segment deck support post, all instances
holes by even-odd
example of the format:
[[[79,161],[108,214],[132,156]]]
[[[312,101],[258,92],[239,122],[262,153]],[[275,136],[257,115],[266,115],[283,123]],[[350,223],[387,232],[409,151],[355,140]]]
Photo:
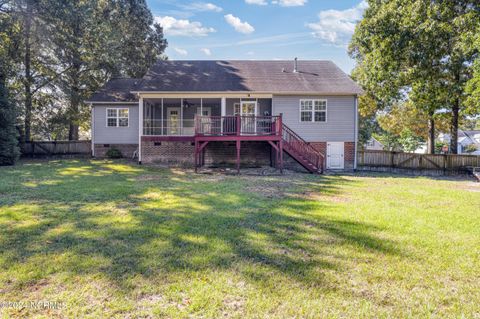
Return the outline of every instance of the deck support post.
[[[195,160],[194,158],[195,164],[194,163],[195,167],[195,173],[199,172],[198,171],[199,153],[199,147],[198,147],[199,145],[198,140],[195,139]]]
[[[275,154],[275,168],[278,169],[279,167],[280,162],[279,153],[280,155],[279,150],[279,145],[277,141],[277,146],[275,150],[276,151]]]
[[[240,174],[240,156],[241,142],[242,141],[238,140],[236,142],[236,159],[237,173]]]
[[[280,171],[282,175],[283,173],[284,164],[283,161],[283,141],[284,140],[280,139],[279,144],[279,153],[278,151],[280,158]]]

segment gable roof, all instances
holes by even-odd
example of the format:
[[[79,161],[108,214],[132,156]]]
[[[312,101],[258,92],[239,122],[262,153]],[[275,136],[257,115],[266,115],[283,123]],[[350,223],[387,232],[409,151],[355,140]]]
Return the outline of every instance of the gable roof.
[[[127,78],[114,78],[109,81],[99,90],[92,95],[89,100],[85,101],[86,103],[93,102],[138,102],[136,95],[130,92],[137,86],[141,79]]]
[[[251,61],[229,60],[213,61],[209,60],[183,61],[158,60],[142,79],[115,78],[110,81],[101,89],[94,94],[87,102],[134,102],[139,100],[132,93],[146,92],[252,92],[278,94],[310,94],[333,95],[354,95],[363,93],[362,89],[346,74],[332,62],[316,60],[312,61],[298,60],[298,72],[293,72],[294,61]]]
[[[480,130],[459,130],[458,132],[459,142],[464,142],[462,141],[464,140],[460,141],[460,138],[467,139],[468,137],[470,144],[479,144],[480,146],[480,140],[479,138],[480,134]]]
[[[169,61],[159,60],[146,74],[135,90],[139,92],[253,92],[276,93],[304,93],[327,94],[361,94],[362,90],[355,82],[331,61],[298,61],[298,73],[293,72],[294,61],[242,61],[238,60],[224,61]]]

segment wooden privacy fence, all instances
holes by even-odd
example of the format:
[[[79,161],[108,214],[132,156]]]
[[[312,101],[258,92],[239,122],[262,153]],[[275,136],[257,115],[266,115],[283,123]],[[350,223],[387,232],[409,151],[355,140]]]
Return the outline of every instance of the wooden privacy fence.
[[[472,167],[480,167],[480,156],[457,154],[422,154],[398,152],[382,151],[365,150],[358,152],[358,165],[365,167],[376,167],[421,170],[461,171],[472,171]]]
[[[42,156],[65,155],[91,155],[91,142],[87,140],[82,141],[37,141],[27,142],[22,145],[22,156]]]

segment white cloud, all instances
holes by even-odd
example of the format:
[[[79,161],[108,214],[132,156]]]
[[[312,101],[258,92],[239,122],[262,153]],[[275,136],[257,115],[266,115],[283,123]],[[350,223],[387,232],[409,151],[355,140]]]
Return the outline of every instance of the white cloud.
[[[248,56],[252,56],[255,55],[255,52],[253,51],[249,51],[246,53]]]
[[[284,7],[305,6],[304,5],[309,1],[307,0],[276,0],[271,2],[273,3],[271,4],[277,4]]]
[[[176,52],[180,55],[184,56],[188,55],[188,51],[184,49],[178,48],[173,48],[175,52]]]
[[[246,0],[244,1],[248,4],[261,5],[266,5],[268,4],[266,0]]]
[[[186,19],[177,19],[173,17],[169,16],[163,17],[155,17],[155,21],[161,24],[163,28],[166,35],[177,36],[188,36],[192,37],[199,36],[207,36],[208,34],[217,31],[214,29],[209,27],[205,27],[199,22],[194,21],[190,21]]]
[[[232,14],[228,14],[224,16],[227,23],[234,27],[234,28],[237,32],[245,34],[249,34],[255,31],[254,27],[252,26],[247,22],[242,22],[239,18],[232,15]]]
[[[368,6],[367,2],[364,0],[356,6],[345,10],[327,10],[319,12],[319,21],[315,23],[310,23],[306,25],[313,30],[313,35],[316,37],[337,45],[345,45],[349,40],[354,31],[356,24],[362,17],[364,11]]]
[[[206,48],[203,48],[199,50],[205,54],[205,55],[210,56],[212,55],[210,54],[212,54],[210,49]]]
[[[187,10],[202,11],[210,11],[219,12],[223,11],[223,9],[215,4],[202,2],[196,2],[186,5],[182,5],[181,7]]]

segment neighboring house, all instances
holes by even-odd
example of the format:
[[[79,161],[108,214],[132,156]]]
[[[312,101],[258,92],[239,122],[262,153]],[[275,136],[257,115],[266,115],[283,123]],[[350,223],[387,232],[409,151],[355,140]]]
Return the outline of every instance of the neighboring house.
[[[427,143],[420,143],[416,150],[415,149],[414,153],[421,154],[427,154]]]
[[[117,148],[130,157],[137,149],[140,163],[158,162],[199,166],[232,164],[241,165],[270,165],[281,167],[301,164],[304,168],[312,172],[327,169],[355,169],[358,125],[357,108],[357,95],[362,93],[361,88],[333,63],[329,61],[161,61],[156,63],[142,79],[113,79],[87,101],[92,107],[92,151],[94,156],[102,158],[110,147]]]
[[[458,154],[470,154],[477,155],[480,150],[480,130],[458,130],[458,139],[457,144],[458,150]],[[451,138],[450,134],[445,134],[443,133],[439,135],[439,141],[446,143],[450,143]],[[471,152],[467,152],[467,150],[471,149],[476,147],[477,151]]]
[[[365,144],[364,147],[367,150],[384,150],[384,145],[372,136]]]

